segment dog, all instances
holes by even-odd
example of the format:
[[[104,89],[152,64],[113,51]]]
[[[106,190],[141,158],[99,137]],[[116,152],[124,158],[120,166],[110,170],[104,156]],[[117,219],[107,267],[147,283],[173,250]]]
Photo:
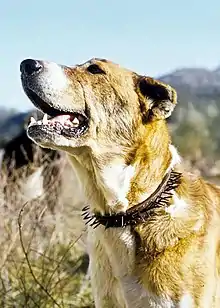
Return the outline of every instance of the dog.
[[[85,63],[71,67],[39,60],[25,59],[20,66],[22,83],[24,91],[34,105],[44,113],[43,119],[39,121],[31,120],[27,130],[28,137],[42,147],[66,151],[81,184],[85,197],[86,206],[83,211],[83,217],[88,226],[88,248],[90,259],[90,273],[95,304],[99,308],[141,308],[146,307],[163,308],[220,307],[220,281],[219,277],[220,265],[220,189],[199,177],[184,171],[178,152],[172,143],[166,121],[177,104],[177,93],[172,87],[150,77],[140,75],[104,59],[93,58]]]

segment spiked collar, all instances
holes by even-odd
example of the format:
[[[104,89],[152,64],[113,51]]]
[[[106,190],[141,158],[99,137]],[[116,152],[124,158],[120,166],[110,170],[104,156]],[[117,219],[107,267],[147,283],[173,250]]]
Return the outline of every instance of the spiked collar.
[[[160,184],[157,188],[147,199],[140,203],[135,205],[130,208],[125,212],[121,212],[113,214],[106,214],[102,215],[99,213],[90,213],[89,206],[84,207],[82,211],[82,216],[86,224],[87,224],[95,228],[102,224],[106,228],[122,228],[128,226],[135,226],[146,221],[146,219],[152,215],[155,209],[164,208],[168,203],[173,194],[173,190],[178,187],[181,181],[181,173],[172,170],[166,174]]]

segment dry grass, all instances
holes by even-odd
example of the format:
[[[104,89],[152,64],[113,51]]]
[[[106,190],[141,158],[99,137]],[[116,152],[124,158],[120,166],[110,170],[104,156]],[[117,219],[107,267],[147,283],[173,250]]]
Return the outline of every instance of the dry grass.
[[[64,157],[59,158],[51,162],[48,156],[44,156],[39,148],[33,163],[13,173],[9,178],[5,172],[1,172],[0,179],[0,255],[0,307],[4,308],[15,307],[39,307],[43,308],[62,307],[86,307],[90,308],[94,307],[89,279],[87,273],[88,257],[85,253],[85,235],[84,225],[81,218],[81,209],[84,204],[82,195],[73,171]],[[186,169],[211,177],[206,172],[206,168],[202,168],[202,164],[196,161],[196,165],[189,160],[185,160]],[[213,182],[220,182],[215,175]]]
[[[85,253],[84,239],[85,235],[84,227],[80,215],[80,210],[82,203],[80,191],[73,173],[69,168],[65,159],[61,158],[58,162],[59,170],[54,179],[51,170],[51,165],[44,161],[44,176],[48,177],[46,192],[39,194],[39,173],[27,184],[27,176],[33,166],[28,166],[16,173],[9,179],[2,171],[1,178],[0,205],[0,291],[0,307],[69,307],[94,307],[90,287],[90,282],[87,276],[88,257]],[[29,191],[31,188],[34,192],[27,196],[23,193],[28,186]],[[64,185],[63,177],[68,178],[68,186]],[[74,188],[76,193],[72,198]]]

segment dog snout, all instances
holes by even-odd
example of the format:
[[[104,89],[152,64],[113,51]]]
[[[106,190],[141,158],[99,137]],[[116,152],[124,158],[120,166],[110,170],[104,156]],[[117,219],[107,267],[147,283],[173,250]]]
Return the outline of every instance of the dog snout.
[[[33,75],[33,74],[41,72],[43,68],[43,65],[41,61],[30,59],[26,59],[22,61],[20,65],[20,72],[28,76]]]

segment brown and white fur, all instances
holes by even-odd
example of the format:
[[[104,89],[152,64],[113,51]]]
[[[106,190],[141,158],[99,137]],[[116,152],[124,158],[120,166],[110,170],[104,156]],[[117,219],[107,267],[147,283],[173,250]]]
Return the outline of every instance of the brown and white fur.
[[[219,278],[220,262],[220,189],[193,175],[182,170],[179,156],[171,141],[166,122],[166,118],[172,113],[177,101],[176,91],[169,86],[149,77],[141,76],[109,61],[100,59],[93,59],[81,65],[70,67],[30,59],[21,62],[21,77],[24,90],[33,103],[40,109],[54,118],[48,120],[45,116],[42,122],[32,120],[27,132],[29,137],[40,146],[67,152],[84,191],[86,204],[90,205],[90,212],[113,213],[125,211],[148,197],[158,186],[167,172],[172,169],[182,172],[182,181],[178,188],[173,191],[173,197],[165,208],[155,209],[154,215],[135,227],[105,229],[102,225],[95,229],[88,227],[88,246],[90,258],[90,272],[96,308],[140,308],[144,307],[165,308],[220,307],[220,282]]]

